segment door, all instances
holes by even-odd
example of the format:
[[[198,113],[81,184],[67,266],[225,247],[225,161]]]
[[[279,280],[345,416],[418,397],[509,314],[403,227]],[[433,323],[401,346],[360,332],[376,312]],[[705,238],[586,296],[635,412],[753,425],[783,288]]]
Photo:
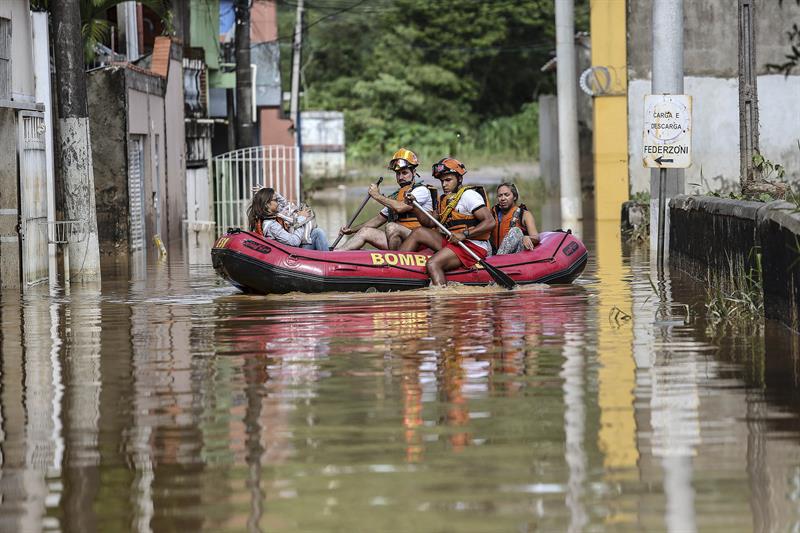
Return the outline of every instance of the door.
[[[145,205],[144,196],[145,192],[144,183],[144,157],[145,135],[130,135],[129,141],[128,174],[129,214],[129,231],[130,253],[143,252],[145,248]]]
[[[45,125],[43,113],[20,111],[18,115],[20,214],[20,234],[22,250],[22,268],[23,290],[35,284],[48,280],[49,266],[47,218],[46,161],[44,135]]]

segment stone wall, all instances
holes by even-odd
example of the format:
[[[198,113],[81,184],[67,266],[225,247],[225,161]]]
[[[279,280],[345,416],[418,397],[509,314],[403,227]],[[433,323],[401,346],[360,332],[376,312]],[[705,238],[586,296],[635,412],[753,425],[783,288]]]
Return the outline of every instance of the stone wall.
[[[742,201],[706,196],[679,196],[670,201],[670,263],[705,280],[712,273],[723,275],[741,269],[746,272],[757,267],[760,254],[766,317],[778,320],[795,330],[800,330],[800,216],[797,206],[783,201],[766,203]]]

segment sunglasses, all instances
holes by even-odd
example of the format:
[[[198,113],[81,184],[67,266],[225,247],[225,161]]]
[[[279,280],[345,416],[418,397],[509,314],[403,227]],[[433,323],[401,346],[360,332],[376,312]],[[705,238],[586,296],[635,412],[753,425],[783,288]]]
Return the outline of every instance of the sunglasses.
[[[391,160],[389,164],[389,168],[394,171],[398,171],[407,168],[411,167],[410,163],[407,160],[398,158]]]
[[[437,177],[446,173],[452,173],[459,174],[460,169],[454,168],[444,163],[438,163],[433,165],[432,170],[433,177]]]

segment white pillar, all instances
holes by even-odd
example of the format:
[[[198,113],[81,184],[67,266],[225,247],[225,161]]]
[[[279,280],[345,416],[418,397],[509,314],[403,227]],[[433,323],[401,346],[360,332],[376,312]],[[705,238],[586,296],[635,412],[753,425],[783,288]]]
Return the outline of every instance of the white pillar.
[[[683,0],[658,0],[653,3],[652,16],[652,79],[651,94],[683,94],[684,65],[683,61],[684,45]],[[664,257],[669,257],[669,199],[685,192],[684,170],[680,169],[666,169],[666,189],[665,200],[667,207],[665,214]],[[650,207],[650,250],[656,252],[658,245],[658,225],[659,169],[651,169],[650,190],[651,194]]]
[[[126,1],[117,6],[118,23],[122,36],[125,40],[126,57],[130,62],[139,58],[138,21],[137,1]]]
[[[53,242],[53,223],[55,219],[55,192],[53,118],[52,99],[50,81],[50,57],[48,27],[48,14],[44,12],[31,12],[34,73],[36,102],[44,104],[46,176],[46,200],[47,204],[48,240],[52,243],[48,245],[49,265],[49,282],[52,288],[57,281],[56,246]]]
[[[577,92],[576,55],[574,37],[574,0],[555,0],[557,74],[558,122],[560,190],[560,200],[562,221],[567,227],[575,224],[582,219],[581,188],[580,182],[577,107]]]

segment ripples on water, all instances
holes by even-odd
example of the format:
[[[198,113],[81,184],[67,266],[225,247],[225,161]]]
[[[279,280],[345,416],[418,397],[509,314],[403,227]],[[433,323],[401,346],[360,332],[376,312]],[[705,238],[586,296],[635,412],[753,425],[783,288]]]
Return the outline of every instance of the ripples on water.
[[[462,287],[391,294],[245,296],[222,284],[209,267],[187,267],[179,260],[150,266],[146,279],[129,282],[127,276],[107,276],[102,291],[81,286],[53,297],[41,291],[2,294],[1,531],[63,530],[358,531],[708,530],[713,529],[797,530],[800,477],[797,405],[797,338],[768,323],[765,341],[740,331],[711,331],[699,315],[702,286],[676,273],[661,286],[663,302],[650,283],[650,266],[640,251],[623,252],[615,229],[600,227],[586,274],[572,286],[536,286],[514,291]]]

